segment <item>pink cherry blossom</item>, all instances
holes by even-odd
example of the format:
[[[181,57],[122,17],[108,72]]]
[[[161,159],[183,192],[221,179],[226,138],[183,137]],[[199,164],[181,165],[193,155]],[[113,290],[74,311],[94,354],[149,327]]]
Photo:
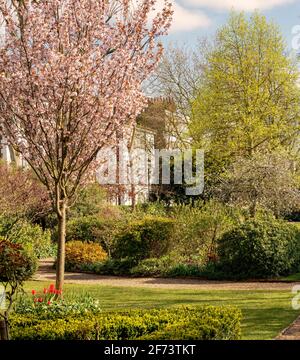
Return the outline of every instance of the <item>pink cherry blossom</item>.
[[[137,116],[146,105],[146,101],[141,89],[141,84],[154,69],[161,57],[163,48],[159,40],[161,36],[166,35],[171,23],[172,7],[169,0],[164,0],[164,5],[161,11],[154,10],[157,0],[82,0],[12,1],[0,0],[0,21],[5,27],[5,35],[1,42],[0,55],[0,128],[8,141],[23,157],[32,168],[40,180],[47,188],[59,220],[61,245],[59,246],[58,269],[61,277],[63,273],[62,269],[64,261],[63,246],[65,235],[65,210],[71,204],[78,188],[94,178],[97,165],[96,156],[101,148],[115,142],[117,133],[122,133],[133,124]],[[61,288],[62,278],[56,288]]]

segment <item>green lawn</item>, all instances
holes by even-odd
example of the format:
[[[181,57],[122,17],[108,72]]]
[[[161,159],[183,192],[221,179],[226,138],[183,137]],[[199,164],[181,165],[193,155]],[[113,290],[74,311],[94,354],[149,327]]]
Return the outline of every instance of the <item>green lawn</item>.
[[[290,223],[296,226],[300,229],[300,222],[292,222]]]
[[[104,310],[118,310],[134,308],[169,307],[183,304],[198,305],[204,304],[219,305],[234,305],[239,307],[243,312],[242,331],[243,339],[272,339],[283,329],[296,319],[300,312],[292,309],[291,304],[291,299],[293,295],[287,291],[210,291],[179,290],[159,289],[114,287],[89,285],[68,285],[65,286],[65,292],[66,296],[74,292],[79,293],[87,292],[100,300]],[[50,284],[36,281],[26,283],[26,290],[30,291],[31,289],[40,290],[44,287],[46,287]]]

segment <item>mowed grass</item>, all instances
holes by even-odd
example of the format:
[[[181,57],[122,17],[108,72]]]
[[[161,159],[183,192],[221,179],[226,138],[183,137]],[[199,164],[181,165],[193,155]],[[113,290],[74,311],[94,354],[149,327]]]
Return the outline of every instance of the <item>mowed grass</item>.
[[[300,222],[292,222],[290,223],[298,227],[300,231]]]
[[[118,311],[131,308],[139,308],[170,307],[187,304],[196,306],[205,304],[216,305],[233,305],[239,307],[242,311],[243,315],[242,326],[242,339],[266,340],[275,338],[281,330],[285,328],[300,315],[300,311],[292,310],[291,301],[294,295],[289,291],[251,291],[247,290],[233,291],[222,291],[182,290],[116,287],[93,285],[81,285],[65,284],[65,297],[72,296],[73,293],[80,294],[88,293],[95,298],[99,299],[103,310]],[[40,291],[45,287],[49,287],[49,283],[35,281],[27,282],[25,288],[29,292],[33,289]]]

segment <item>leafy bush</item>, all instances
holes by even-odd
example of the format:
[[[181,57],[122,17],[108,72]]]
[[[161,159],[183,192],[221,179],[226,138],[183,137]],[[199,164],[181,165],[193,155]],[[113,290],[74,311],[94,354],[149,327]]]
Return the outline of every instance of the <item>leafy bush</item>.
[[[78,271],[92,273],[102,275],[129,275],[137,277],[199,277],[215,279],[220,279],[224,278],[224,275],[219,268],[217,273],[217,264],[213,263],[206,264],[204,267],[196,263],[185,262],[183,258],[177,262],[177,258],[173,259],[171,255],[167,255],[160,258],[152,258],[139,261],[133,258],[109,259],[102,263],[87,264],[83,264],[73,267],[68,267],[68,271]]]
[[[31,224],[30,222],[24,221],[19,221],[15,223],[13,219],[3,218],[3,216],[0,220],[0,235],[4,236],[12,242],[21,244],[25,250],[29,252],[33,256],[39,258],[44,258],[54,256],[56,253],[56,246],[52,244],[51,239],[51,235],[50,230],[44,230],[38,225]]]
[[[131,222],[128,226],[117,238],[113,256],[119,259],[129,257],[138,260],[154,257],[159,257],[165,255],[169,249],[171,235],[174,223],[171,219],[161,217],[147,216],[144,219]]]
[[[103,222],[99,217],[95,215],[90,215],[92,216],[87,216],[75,218],[68,221],[67,226],[68,230],[66,236],[66,241],[70,241],[75,240],[91,242],[95,242],[98,240],[94,234],[94,229],[102,226]]]
[[[132,219],[139,220],[144,219],[145,215],[150,216],[155,216],[166,217],[168,214],[168,208],[161,202],[147,202],[145,203],[140,203],[136,204],[134,210],[128,208],[123,210],[125,211],[123,212],[129,211],[126,215],[130,217]]]
[[[137,265],[137,261],[131,258],[115,259],[108,258],[107,260],[101,263],[86,264],[82,264],[78,266],[71,268],[69,266],[68,270],[85,272],[92,273],[100,275],[129,275],[132,268]]]
[[[67,225],[68,230],[66,238],[67,241],[78,240],[86,242],[96,242],[100,244],[110,256],[112,250],[114,246],[115,237],[116,237],[123,227],[123,220],[118,209],[116,207],[108,206],[105,211],[106,212],[100,214],[75,218],[70,220]]]
[[[210,280],[225,280],[223,279],[230,280],[236,280],[237,278],[238,277],[232,274],[226,273],[225,274],[220,263],[216,262],[208,262],[208,263],[204,265],[201,267],[201,271],[199,275],[201,277]]]
[[[225,206],[215,201],[210,201],[206,203],[198,202],[194,206],[188,205],[182,205],[174,207],[172,215],[175,220],[174,233],[172,239],[172,247],[178,254],[183,256],[186,258],[196,256],[198,256],[200,262],[204,264],[210,261],[214,261],[216,257],[217,242],[218,238],[235,225],[240,222],[242,215],[237,209]]]
[[[29,256],[29,255],[20,244],[15,244],[9,241],[0,238],[0,283],[8,283],[12,286],[20,285],[27,280],[33,275],[37,268],[37,263],[35,259]]]
[[[51,241],[51,234],[50,230],[44,230],[38,225],[34,225],[27,222],[23,222],[19,227],[11,240],[23,245],[25,249],[35,256],[39,259],[44,258],[51,257],[56,255],[56,247]]]
[[[159,258],[155,258],[145,259],[141,261],[134,267],[130,270],[130,274],[136,276],[166,276],[170,267],[171,267],[174,262],[170,257],[171,256],[166,256]]]
[[[8,332],[9,318],[13,304],[19,291],[22,290],[23,285],[26,280],[30,279],[36,270],[37,266],[37,262],[35,257],[31,257],[23,248],[22,245],[13,243],[4,239],[0,239],[0,284],[3,283],[6,299],[6,304],[5,309],[1,312],[1,317],[4,321],[4,328],[5,338],[8,338],[9,330]]]
[[[133,267],[130,271],[130,274],[136,276],[142,276],[175,277],[206,277],[208,274],[206,270],[207,265],[203,267],[196,262],[194,263],[186,261],[184,258],[173,258],[171,255],[160,258],[156,258],[146,259],[139,262],[137,266]]]
[[[191,263],[182,259],[177,263],[172,260],[167,255],[167,257],[147,259],[141,261],[134,267],[130,271],[130,275],[136,276],[147,277],[152,277],[187,278],[185,277],[194,278],[200,278],[214,280],[223,280],[224,278],[228,278],[228,274],[225,275],[219,265],[218,263],[212,262],[202,265],[195,263]],[[233,276],[230,278],[235,279],[235,277]]]
[[[65,261],[66,265],[66,269],[78,270],[82,264],[91,265],[99,263],[105,261],[107,258],[107,254],[99,244],[93,243],[86,243],[79,241],[71,241],[66,244],[66,257]]]
[[[11,320],[12,327],[11,332],[12,339],[17,340],[124,340],[149,338],[160,339],[170,339],[170,329],[178,340],[185,339],[240,339],[240,325],[241,313],[237,308],[224,307],[203,306],[199,308],[185,307],[166,309],[142,310],[133,310],[125,312],[109,312],[94,316],[57,318],[41,319],[37,316],[17,314],[14,314]]]
[[[166,275],[170,277],[197,277],[202,276],[202,270],[200,266],[196,264],[195,264],[182,263],[178,264],[169,269]]]
[[[105,190],[97,182],[88,185],[88,186],[80,190],[78,196],[77,200],[73,206],[70,211],[70,217],[83,217],[91,215],[97,215],[101,210],[105,201]]]
[[[269,220],[259,220],[250,220],[228,232],[220,239],[218,252],[222,269],[226,273],[234,275],[243,278],[257,277],[262,278],[274,277],[289,274],[299,269],[300,265],[300,232],[296,227],[286,222],[268,219]]]

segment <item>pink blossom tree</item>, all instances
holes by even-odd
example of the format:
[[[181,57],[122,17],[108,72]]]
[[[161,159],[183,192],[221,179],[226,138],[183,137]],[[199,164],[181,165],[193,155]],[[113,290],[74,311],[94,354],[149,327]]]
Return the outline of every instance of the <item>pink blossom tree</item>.
[[[64,280],[66,212],[73,202],[79,187],[83,186],[94,176],[97,165],[97,155],[102,148],[113,142],[116,132],[120,132],[134,122],[136,117],[146,104],[141,88],[142,83],[154,69],[160,59],[163,49],[158,39],[167,33],[170,26],[172,15],[172,6],[168,0],[164,0],[164,6],[159,10],[155,10],[156,0],[60,0],[34,1],[0,0],[0,12],[6,33],[2,35],[0,53],[0,119],[2,131],[15,151],[21,154],[34,171],[39,179],[47,188],[58,219],[59,238],[57,263],[56,286],[61,290]]]

